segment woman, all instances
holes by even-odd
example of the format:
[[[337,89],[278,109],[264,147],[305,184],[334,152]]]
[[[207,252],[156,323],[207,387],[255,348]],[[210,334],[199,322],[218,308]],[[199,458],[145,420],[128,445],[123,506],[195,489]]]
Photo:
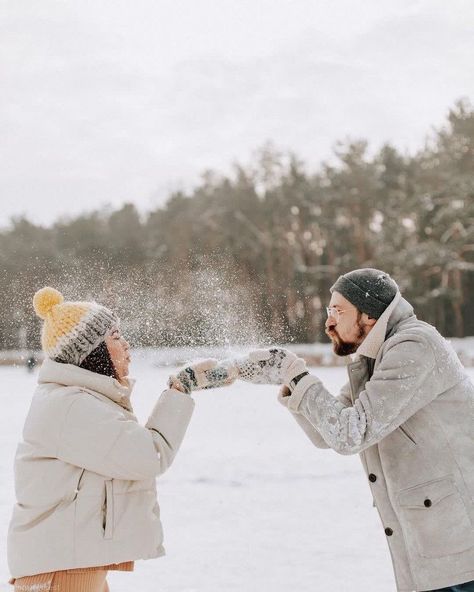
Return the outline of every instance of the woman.
[[[170,466],[179,448],[192,415],[195,401],[188,395],[175,389],[165,390],[157,401],[145,426],[138,425],[129,400],[134,382],[127,377],[130,358],[128,342],[121,336],[118,319],[112,311],[94,302],[66,302],[57,290],[47,287],[35,293],[33,302],[36,313],[44,320],[42,342],[45,358],[15,458],[15,485],[17,502],[14,508],[8,535],[8,562],[16,592],[59,590],[71,592],[104,592],[108,590],[106,579],[108,570],[132,571],[135,559],[148,559],[163,555],[162,531],[156,494],[155,478]]]

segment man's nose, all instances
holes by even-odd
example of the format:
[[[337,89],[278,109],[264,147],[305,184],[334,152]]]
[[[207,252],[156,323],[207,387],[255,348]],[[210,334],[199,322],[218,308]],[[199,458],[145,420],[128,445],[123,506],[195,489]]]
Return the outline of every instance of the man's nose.
[[[336,320],[331,316],[329,317],[328,317],[325,323],[325,325],[326,329],[330,329],[334,328],[337,324]]]

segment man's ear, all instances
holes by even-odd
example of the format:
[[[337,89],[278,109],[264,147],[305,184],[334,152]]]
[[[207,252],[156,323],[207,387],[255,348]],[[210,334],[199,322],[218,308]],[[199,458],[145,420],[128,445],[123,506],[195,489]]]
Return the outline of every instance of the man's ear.
[[[369,326],[372,327],[376,323],[378,319],[368,316],[367,313],[363,313],[364,323],[364,324]]]

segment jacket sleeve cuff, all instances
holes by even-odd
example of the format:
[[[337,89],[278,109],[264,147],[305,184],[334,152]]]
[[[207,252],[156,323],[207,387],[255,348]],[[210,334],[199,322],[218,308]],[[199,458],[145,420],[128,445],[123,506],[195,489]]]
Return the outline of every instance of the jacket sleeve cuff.
[[[290,394],[291,394],[289,389],[290,388],[285,385],[283,385],[280,389],[278,396],[278,402],[285,407],[288,408],[288,403],[290,398]]]
[[[294,412],[298,412],[299,407],[303,398],[310,387],[317,384],[317,385],[321,384],[319,379],[311,375],[307,375],[302,378],[297,384],[291,395],[292,396],[287,397],[288,401],[287,406],[289,410]]]

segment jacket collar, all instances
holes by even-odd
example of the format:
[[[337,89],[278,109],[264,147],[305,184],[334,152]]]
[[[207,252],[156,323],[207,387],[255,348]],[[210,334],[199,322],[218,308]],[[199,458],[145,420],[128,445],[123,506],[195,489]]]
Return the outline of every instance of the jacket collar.
[[[374,325],[356,352],[358,358],[360,355],[370,358],[375,359],[382,345],[388,336],[399,322],[413,314],[413,308],[401,295],[398,291],[394,298],[390,304]]]
[[[75,365],[59,363],[49,358],[45,358],[39,372],[38,383],[55,383],[67,386],[72,386],[89,389],[104,395],[126,409],[132,412],[132,407],[130,401],[131,392],[135,383],[134,379],[126,379],[126,384],[121,383],[112,377],[105,376],[79,367]]]

